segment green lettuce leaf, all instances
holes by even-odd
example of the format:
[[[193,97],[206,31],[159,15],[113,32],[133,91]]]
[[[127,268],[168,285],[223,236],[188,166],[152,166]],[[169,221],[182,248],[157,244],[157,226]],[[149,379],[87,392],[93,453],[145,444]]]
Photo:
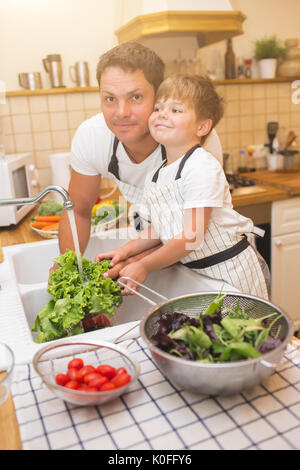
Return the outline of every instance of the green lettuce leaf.
[[[103,313],[111,317],[114,315],[115,308],[120,306],[123,301],[119,284],[115,281],[111,279],[103,279],[103,275],[110,267],[110,260],[104,260],[100,263],[95,262],[82,258],[83,276],[87,282],[83,283],[78,268],[76,253],[68,249],[66,252],[53,260],[59,265],[57,270],[51,273],[49,279],[48,292],[52,295],[52,299],[43,306],[37,316],[32,331],[36,332],[40,332],[36,341],[40,343],[57,339],[66,336],[83,333],[81,322],[87,315]]]

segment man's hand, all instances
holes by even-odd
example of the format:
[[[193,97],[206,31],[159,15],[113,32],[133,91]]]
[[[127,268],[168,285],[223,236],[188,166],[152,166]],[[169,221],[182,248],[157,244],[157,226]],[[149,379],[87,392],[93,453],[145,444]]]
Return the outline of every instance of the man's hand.
[[[56,263],[52,264],[54,265],[49,269],[49,278],[51,274],[56,271],[59,267],[60,266]],[[48,283],[49,285],[49,280]]]
[[[52,264],[54,265],[49,269],[49,275],[53,274],[51,273],[55,271],[59,268],[59,265],[56,263]]]

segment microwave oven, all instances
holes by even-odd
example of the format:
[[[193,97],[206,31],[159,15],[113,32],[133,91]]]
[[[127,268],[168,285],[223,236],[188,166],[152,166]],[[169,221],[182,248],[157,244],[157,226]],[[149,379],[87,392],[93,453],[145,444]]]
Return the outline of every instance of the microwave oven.
[[[30,198],[38,193],[38,182],[36,176],[36,170],[34,164],[32,155],[28,153],[24,153],[20,154],[6,154],[0,162],[0,199]],[[0,206],[0,226],[7,226],[18,223],[21,219],[31,211],[34,206],[31,204],[27,205],[14,205]]]

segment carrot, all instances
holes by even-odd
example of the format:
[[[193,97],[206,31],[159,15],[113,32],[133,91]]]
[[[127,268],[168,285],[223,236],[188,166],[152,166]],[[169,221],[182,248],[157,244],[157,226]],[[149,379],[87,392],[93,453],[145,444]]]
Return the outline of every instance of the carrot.
[[[48,224],[49,224],[61,221],[60,220],[60,216],[52,216],[48,215],[50,216],[36,216],[35,219],[38,222],[48,222]]]
[[[39,229],[40,229],[50,224],[48,222],[44,222],[32,221],[31,226],[32,224],[32,227]]]
[[[59,223],[57,221],[56,223],[44,226],[42,229],[44,231],[54,231],[59,227]]]

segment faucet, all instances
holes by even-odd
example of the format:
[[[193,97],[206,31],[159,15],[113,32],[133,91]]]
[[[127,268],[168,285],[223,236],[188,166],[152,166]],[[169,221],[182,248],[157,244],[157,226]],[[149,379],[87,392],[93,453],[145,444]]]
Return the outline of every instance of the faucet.
[[[68,192],[61,186],[54,185],[52,186],[48,186],[43,189],[40,193],[31,198],[27,198],[5,199],[0,199],[0,206],[9,205],[22,205],[33,204],[39,201],[45,197],[48,193],[53,192],[57,192],[62,196],[63,200],[63,208],[66,210],[70,210],[74,208],[74,204],[70,197]]]

